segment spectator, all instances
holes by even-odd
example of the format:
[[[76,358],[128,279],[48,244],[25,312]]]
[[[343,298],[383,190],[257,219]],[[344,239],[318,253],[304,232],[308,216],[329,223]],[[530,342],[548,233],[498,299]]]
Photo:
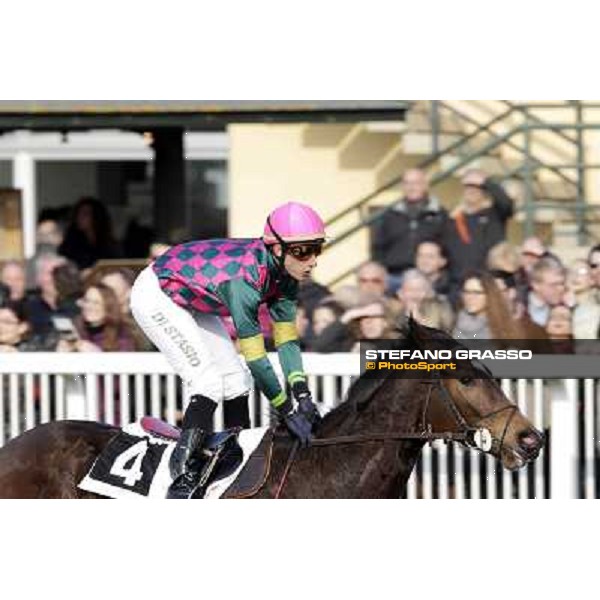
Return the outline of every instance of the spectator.
[[[447,213],[438,200],[430,195],[428,181],[425,172],[419,169],[409,169],[404,175],[402,183],[403,197],[373,226],[373,258],[386,267],[390,276],[389,283],[389,291],[393,293],[399,287],[402,273],[406,270],[414,266],[416,249],[419,243],[425,240],[441,241],[444,227],[447,220]]]
[[[446,296],[450,293],[450,283],[448,271],[446,270],[447,260],[440,244],[433,241],[423,241],[418,245],[415,260],[415,265],[418,271],[427,277],[437,295]]]
[[[121,312],[125,315],[129,314],[129,300],[132,286],[135,279],[135,274],[130,269],[124,268],[112,268],[103,272],[100,278],[100,282],[110,288],[116,295],[120,308]]]
[[[296,312],[296,328],[298,332],[298,336],[300,344],[302,350],[307,350],[306,342],[309,335],[309,326],[310,324],[306,312],[305,308],[300,304],[298,304]]]
[[[313,334],[316,336],[320,336],[327,327],[339,320],[344,312],[343,308],[333,300],[325,300],[316,307],[313,314]]]
[[[426,276],[416,269],[411,269],[405,272],[400,288],[397,291],[396,296],[400,303],[398,307],[399,313],[403,316],[412,316],[416,318],[416,313],[418,313],[420,304],[427,298],[431,298],[435,296],[432,284]]]
[[[61,341],[59,347],[61,351],[96,352],[105,351],[133,351],[135,347],[134,340],[123,318],[116,296],[113,291],[102,283],[87,286],[81,302],[81,315],[77,320],[80,339],[72,342]]]
[[[600,304],[600,244],[597,244],[590,249],[588,256],[588,264],[590,268],[590,272],[594,291],[594,295],[596,302]]]
[[[58,254],[58,249],[63,240],[63,230],[61,224],[47,213],[43,211],[38,222],[36,230],[36,250],[34,256],[26,260],[27,289],[33,289],[36,285],[36,270],[35,265],[38,257],[42,255],[53,254]]]
[[[520,266],[519,261],[519,255],[516,249],[510,243],[503,241],[490,248],[487,257],[486,263],[487,269],[491,271],[496,270],[514,274],[518,271]]]
[[[572,296],[574,301],[577,305],[587,303],[593,301],[593,282],[590,268],[587,261],[583,259],[577,259],[567,271],[567,287],[568,291]]]
[[[313,316],[313,328],[310,336],[307,341],[307,346],[308,350],[316,352],[343,352],[350,351],[354,343],[348,324],[341,321],[341,317],[345,312],[343,307],[330,297],[319,304],[315,309]]]
[[[350,349],[351,353],[360,351],[360,344],[370,340],[389,339],[396,337],[390,316],[385,307],[384,303],[380,301],[376,301],[366,305],[351,309],[342,315],[340,322],[348,327],[351,338],[352,345]]]
[[[566,281],[564,268],[556,263],[554,258],[546,257],[539,260],[533,267],[531,271],[531,288],[527,300],[527,310],[532,320],[540,326],[545,327],[549,316],[551,307],[562,303],[566,288],[565,281]]]
[[[409,315],[422,324],[437,322],[445,328],[451,327],[453,320],[453,312],[447,300],[442,296],[436,295],[430,280],[417,269],[411,269],[405,272],[402,283],[396,295],[398,302],[393,308],[395,319],[400,320]],[[425,306],[425,313],[422,312]]]
[[[524,338],[524,334],[518,323],[512,318],[507,302],[492,275],[479,271],[472,271],[465,275],[461,289],[462,306],[458,313],[453,335],[457,339],[470,339],[518,340]]]
[[[83,293],[83,287],[79,271],[75,264],[67,260],[66,262],[55,267],[52,272],[54,284],[57,293],[56,300],[56,308],[57,312],[66,317],[72,318],[78,315],[80,311],[78,303]]]
[[[543,243],[538,237],[532,236],[524,240],[521,246],[520,257],[520,268],[529,276],[534,266],[539,260],[547,255],[547,249]]]
[[[444,245],[448,256],[450,273],[452,284],[455,288],[462,281],[466,272],[470,270],[484,268],[488,252],[492,247],[505,239],[506,222],[513,215],[513,201],[499,184],[495,183],[480,170],[470,170],[463,177],[463,201],[453,211],[444,232]]]
[[[72,220],[67,230],[64,240],[59,249],[59,253],[76,263],[80,269],[86,269],[90,267],[98,260],[104,258],[113,258],[117,256],[116,245],[113,238],[110,217],[106,207],[99,201],[93,198],[85,197],[80,200],[74,208]]]
[[[357,286],[351,285],[344,285],[336,288],[335,292],[333,294],[333,299],[345,309],[349,309],[358,306],[361,302],[361,295]]]
[[[36,281],[38,288],[37,292],[33,295],[27,298],[26,305],[26,309],[32,329],[32,333],[37,336],[44,336],[54,331],[54,327],[52,321],[53,316],[59,314],[58,299],[58,292],[55,285],[53,275],[53,270],[57,267],[66,263],[66,259],[57,255],[51,254],[43,254],[38,256],[35,262]]]
[[[23,304],[10,301],[0,308],[0,352],[49,351],[55,349],[57,338],[51,341],[47,338],[31,335],[29,324],[26,317]]]
[[[24,304],[26,293],[26,275],[25,266],[22,262],[14,260],[9,260],[2,264],[0,268],[0,283],[4,285],[8,290],[8,300],[14,303]]]
[[[62,243],[64,236],[62,226],[57,220],[47,217],[41,216],[36,229],[36,246],[37,250],[47,252],[56,252]]]
[[[567,273],[567,292],[565,296],[566,302],[572,309],[572,333],[575,339],[584,340],[597,339],[600,327],[600,305],[596,301],[594,296],[592,272],[586,260],[576,260]]]
[[[552,340],[552,348],[555,353],[566,354],[574,353],[573,319],[572,321],[573,314],[571,308],[563,304],[559,304],[550,309],[547,323],[545,328],[549,339]]]
[[[450,334],[452,331],[454,323],[454,315],[451,307],[448,302],[439,299],[441,297],[435,297],[431,298],[425,298],[420,304],[415,318],[420,324],[442,330]]]
[[[516,276],[512,273],[499,270],[495,270],[490,272],[508,307],[509,313],[516,323],[520,331],[519,337],[524,340],[545,340],[547,337],[544,328],[534,323],[528,314],[524,303],[520,301],[516,283]]]
[[[388,284],[388,276],[387,269],[381,264],[375,261],[369,261],[360,267],[357,274],[358,284],[358,289],[360,294],[368,294],[379,298],[383,298],[386,292]]]

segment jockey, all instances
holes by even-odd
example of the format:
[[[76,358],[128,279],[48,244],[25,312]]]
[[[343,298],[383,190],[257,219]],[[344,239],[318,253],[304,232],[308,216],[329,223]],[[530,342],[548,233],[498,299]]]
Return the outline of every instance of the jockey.
[[[185,394],[190,401],[183,418],[181,437],[172,455],[170,466],[173,479],[167,498],[189,498],[201,478],[201,465],[196,450],[200,448],[212,427],[213,415],[218,403],[224,402],[225,427],[250,426],[248,399],[253,378],[291,432],[304,447],[310,443],[312,430],[320,418],[307,384],[295,323],[296,299],[299,282],[309,278],[325,241],[324,223],[318,214],[307,205],[291,202],[275,208],[266,219],[262,239],[217,239],[185,243],[171,248],[140,273],[131,291],[131,309],[134,317],[147,336],[167,358],[184,383]],[[286,395],[267,356],[258,316],[261,303],[266,304],[273,323],[274,341],[283,373],[298,406]],[[240,349],[247,365],[241,361],[222,321],[221,316],[231,316],[238,335]]]

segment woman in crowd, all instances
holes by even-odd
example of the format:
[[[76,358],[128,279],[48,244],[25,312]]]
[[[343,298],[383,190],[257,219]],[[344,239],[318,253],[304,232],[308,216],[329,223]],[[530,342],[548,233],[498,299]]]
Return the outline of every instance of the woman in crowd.
[[[565,353],[569,354],[574,352],[573,319],[573,310],[568,306],[561,304],[551,308],[548,320],[545,328],[549,338],[552,342],[553,352],[561,354]]]
[[[76,320],[79,339],[72,341],[62,340],[59,346],[59,350],[66,351],[93,352],[110,351],[133,351],[135,347],[134,339],[121,312],[116,296],[112,290],[102,283],[88,285],[80,302],[81,314]]]
[[[114,258],[117,254],[116,244],[113,238],[110,216],[104,204],[95,198],[84,197],[74,207],[72,219],[59,250],[60,254],[75,262],[80,269],[88,269],[98,260],[104,258]]]
[[[30,326],[22,303],[9,301],[3,304],[0,308],[0,352],[20,352],[43,351],[51,351],[55,349],[58,340],[56,336],[40,336],[32,335]]]
[[[567,271],[567,290],[563,303],[572,309],[572,333],[575,339],[582,340],[597,340],[600,327],[600,306],[595,299],[591,270],[586,260],[581,259],[575,261]]]
[[[136,275],[131,269],[117,267],[103,271],[100,278],[100,282],[110,288],[115,294],[126,325],[134,339],[135,343],[135,349],[139,351],[149,351],[154,350],[154,347],[133,318],[130,312],[129,305],[131,291]]]
[[[542,330],[535,332],[527,327],[525,322],[521,322],[513,317],[508,301],[492,274],[479,271],[472,271],[464,277],[461,289],[461,307],[458,313],[453,335],[456,339],[483,339],[506,340],[538,339],[544,335]]]

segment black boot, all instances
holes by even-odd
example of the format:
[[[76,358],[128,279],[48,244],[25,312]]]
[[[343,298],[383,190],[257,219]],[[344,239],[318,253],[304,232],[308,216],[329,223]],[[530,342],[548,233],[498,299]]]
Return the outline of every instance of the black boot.
[[[249,396],[249,394],[247,393],[230,400],[225,400],[223,405],[224,417],[224,425],[225,429],[237,428],[250,429]]]
[[[197,428],[184,429],[171,457],[169,466],[173,482],[169,488],[167,494],[167,499],[187,499],[192,495],[200,480],[204,463],[201,457],[202,446],[206,438],[207,434],[204,430]]]
[[[200,480],[205,462],[201,453],[203,444],[209,431],[212,431],[212,418],[217,405],[213,400],[201,395],[193,396],[184,416],[181,435],[170,459],[170,469],[173,481],[167,493],[167,499],[187,499],[194,491]]]

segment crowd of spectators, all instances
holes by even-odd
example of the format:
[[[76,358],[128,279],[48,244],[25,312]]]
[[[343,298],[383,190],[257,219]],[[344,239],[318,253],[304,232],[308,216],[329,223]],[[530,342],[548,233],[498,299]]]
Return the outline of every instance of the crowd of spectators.
[[[357,270],[355,284],[339,286],[332,291],[311,280],[300,288],[297,324],[304,350],[316,352],[357,352],[359,341],[398,337],[398,325],[409,315],[423,324],[444,330],[459,339],[530,340],[553,340],[569,350],[575,340],[597,340],[600,332],[600,244],[591,248],[585,258],[566,265],[536,237],[526,238],[519,247],[506,242],[506,225],[514,210],[513,201],[502,187],[476,169],[463,176],[463,196],[450,214],[431,193],[425,173],[411,168],[403,178],[403,196],[372,230],[372,259]],[[37,229],[37,252],[27,261],[10,260],[0,263],[0,352],[32,351],[91,352],[114,351],[145,351],[153,349],[130,315],[128,298],[136,272],[124,267],[93,269],[98,260],[119,256],[105,207],[93,198],[83,198],[74,208],[70,222],[64,228],[59,221],[43,214]],[[151,244],[147,260],[154,259],[168,247],[163,244]],[[260,318],[268,342],[271,332],[267,311]],[[235,329],[226,322],[233,337]]]
[[[357,349],[358,339],[383,338],[400,335],[398,326],[408,315],[425,325],[442,329],[458,339],[494,340],[505,345],[532,340],[537,349],[573,351],[575,340],[597,340],[600,336],[600,245],[593,246],[584,258],[567,265],[537,237],[529,237],[517,246],[506,241],[506,225],[514,210],[514,202],[503,188],[479,170],[470,170],[462,177],[463,195],[450,214],[430,192],[426,174],[418,169],[409,169],[403,178],[403,196],[372,229],[372,259],[357,271],[355,285],[344,286],[325,296],[310,311],[302,310],[299,317],[305,350],[321,352],[351,351]]]

